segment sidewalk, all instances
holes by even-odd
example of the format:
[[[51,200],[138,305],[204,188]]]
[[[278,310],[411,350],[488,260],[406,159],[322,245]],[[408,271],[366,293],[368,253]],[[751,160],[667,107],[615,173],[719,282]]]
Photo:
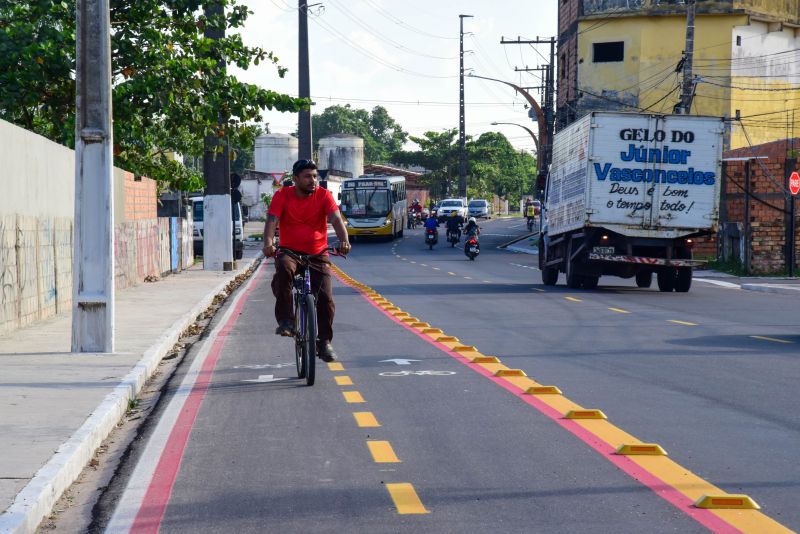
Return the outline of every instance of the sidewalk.
[[[256,262],[255,258],[245,258],[236,272],[208,272],[195,268],[162,279],[154,283],[146,283],[116,293],[116,352],[112,354],[70,354],[71,316],[67,313],[0,337],[0,513],[0,533],[30,533],[47,516],[63,491],[67,489],[90,460],[95,450],[128,409],[128,400],[136,395],[183,332],[212,302],[236,276],[245,272]]]

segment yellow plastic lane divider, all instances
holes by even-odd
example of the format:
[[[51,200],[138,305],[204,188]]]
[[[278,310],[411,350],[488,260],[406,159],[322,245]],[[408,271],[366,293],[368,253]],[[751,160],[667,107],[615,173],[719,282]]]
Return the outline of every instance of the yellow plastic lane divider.
[[[656,444],[643,442],[610,422],[601,410],[585,408],[566,397],[556,385],[538,383],[529,377],[513,373],[514,369],[505,366],[499,358],[484,355],[475,347],[463,344],[455,337],[447,335],[439,328],[416,326],[394,319],[401,324],[419,333],[422,337],[493,381],[507,383],[507,389],[563,426],[618,467],[701,524],[715,531],[729,531],[733,528],[745,532],[774,533],[792,532],[773,519],[759,511],[754,501],[746,495],[730,494],[693,473],[664,454],[656,454],[662,448]],[[410,484],[386,484],[399,513],[428,513]],[[344,280],[347,284],[360,289],[365,297],[394,318],[393,313],[401,310],[370,289],[365,291],[358,283]],[[619,313],[632,313],[618,308],[608,308]],[[770,341],[788,342],[770,337]],[[341,270],[335,266],[334,270],[341,275]],[[387,304],[395,309],[387,310]]]

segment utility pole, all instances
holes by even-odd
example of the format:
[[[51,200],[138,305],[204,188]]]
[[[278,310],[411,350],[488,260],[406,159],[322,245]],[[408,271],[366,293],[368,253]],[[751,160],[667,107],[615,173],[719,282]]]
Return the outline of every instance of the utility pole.
[[[695,88],[695,84],[693,74],[693,58],[696,0],[687,0],[687,21],[684,56],[682,60],[683,77],[681,97],[680,103],[676,106],[674,111],[678,114],[682,114],[686,115],[690,114]]]
[[[785,191],[785,204],[784,217],[786,222],[785,227],[785,265],[788,276],[793,278],[795,267],[795,196],[789,191]],[[793,157],[786,159],[784,165],[784,175],[785,183],[788,183],[790,175],[797,170],[797,159]]]
[[[110,10],[108,0],[77,0],[76,14],[76,160],[73,272],[72,332],[71,352],[101,352],[110,353],[114,351],[114,257],[113,234],[113,142],[111,88]]]
[[[298,94],[300,98],[310,98],[310,76],[309,57],[308,34],[308,0],[299,0],[298,14],[299,30],[299,67],[298,71],[299,81],[299,87]],[[298,130],[298,154],[300,159],[311,159],[313,150],[312,135],[311,110],[299,110],[298,121],[299,119]]]
[[[552,155],[552,141],[554,132],[555,116],[554,98],[555,92],[555,83],[554,70],[556,43],[556,38],[540,39],[537,35],[536,39],[523,40],[519,37],[515,40],[507,40],[501,37],[501,44],[550,44],[549,63],[541,68],[544,72],[544,84],[545,88],[544,101],[542,108],[546,130],[546,142],[542,143],[541,150],[537,154],[539,174],[538,184],[540,188],[544,188]],[[534,110],[532,108],[529,112],[530,117],[535,120]],[[540,139],[544,137],[540,133]]]
[[[233,270],[233,230],[230,179],[230,164],[227,138],[211,133],[204,138],[203,172],[206,184],[204,200],[203,249],[204,270],[223,271]],[[225,37],[224,8],[220,0],[206,0],[204,11],[207,20],[204,32],[206,38],[217,41]],[[216,65],[215,75],[224,77],[226,69],[225,61],[221,58]],[[220,129],[227,121],[227,117],[219,114]]]
[[[465,145],[466,141],[465,122],[465,94],[464,71],[464,19],[473,17],[470,15],[463,15],[459,15],[460,21],[460,51],[459,55],[460,61],[460,71],[459,82],[460,86],[459,131],[459,186],[458,193],[460,197],[467,197],[466,164],[466,156]]]

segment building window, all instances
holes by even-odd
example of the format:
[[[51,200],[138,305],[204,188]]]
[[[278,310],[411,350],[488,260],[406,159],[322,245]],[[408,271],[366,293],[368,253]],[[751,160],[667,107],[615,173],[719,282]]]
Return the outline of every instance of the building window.
[[[741,36],[736,36],[736,44],[737,46],[741,46],[742,40]]]
[[[617,42],[613,42],[593,43],[593,63],[614,62],[620,62],[624,60],[624,42],[619,41]]]

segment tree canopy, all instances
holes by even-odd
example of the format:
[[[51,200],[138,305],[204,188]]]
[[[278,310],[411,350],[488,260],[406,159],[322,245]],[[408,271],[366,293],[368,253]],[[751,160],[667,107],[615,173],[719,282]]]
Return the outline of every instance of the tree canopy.
[[[532,193],[537,172],[535,158],[529,154],[518,152],[502,133],[494,132],[487,132],[474,139],[468,135],[466,144],[468,197],[473,198],[485,198],[494,194],[506,198],[519,198],[523,195]],[[451,129],[440,132],[427,131],[422,137],[410,137],[411,141],[418,145],[419,149],[415,151],[401,151],[395,154],[394,161],[401,164],[419,165],[429,169],[426,179],[433,195],[439,197],[457,195],[459,170],[458,161],[458,129]]]
[[[331,134],[342,133],[360,136],[364,141],[366,163],[385,163],[389,161],[394,153],[400,150],[407,139],[407,134],[382,106],[376,106],[370,111],[352,107],[348,104],[327,107],[321,114],[312,114],[312,132],[318,149],[318,140]]]
[[[250,12],[235,0],[215,0],[224,7],[225,16],[205,17],[202,0],[110,0],[112,32],[112,61],[115,162],[120,167],[158,180],[161,185],[191,190],[203,187],[200,174],[176,161],[172,154],[196,157],[202,155],[205,135],[228,137],[231,146],[251,146],[264,109],[295,112],[310,102],[244,83],[217,69],[217,63],[234,64],[243,69],[265,62],[272,65],[281,78],[286,71],[273,53],[245,45],[235,30],[242,27]],[[0,117],[70,147],[74,147],[75,85],[75,0],[0,0]],[[226,30],[226,38],[214,41],[203,36],[206,27]]]

